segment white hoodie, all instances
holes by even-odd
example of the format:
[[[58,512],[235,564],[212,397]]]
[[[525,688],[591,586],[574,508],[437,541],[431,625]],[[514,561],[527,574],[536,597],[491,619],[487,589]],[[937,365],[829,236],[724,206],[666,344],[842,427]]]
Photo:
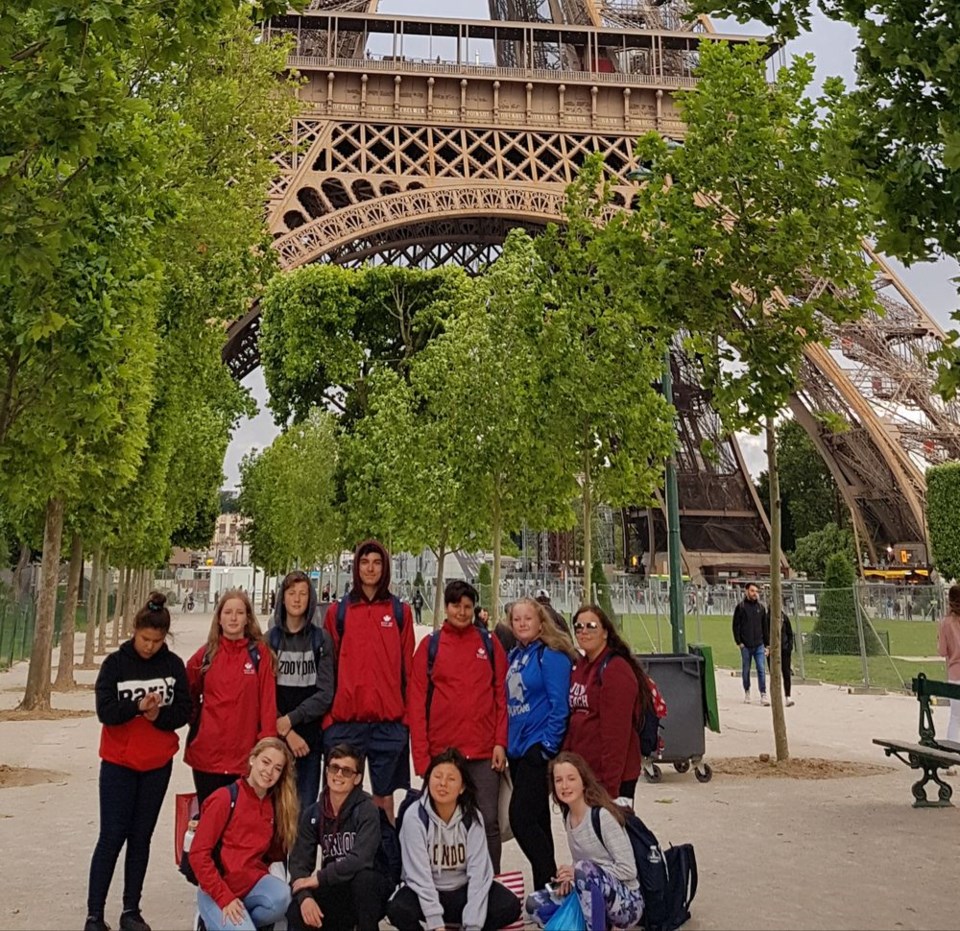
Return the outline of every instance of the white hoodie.
[[[493,880],[493,869],[488,850],[484,824],[478,811],[471,817],[469,827],[464,823],[462,809],[458,806],[449,822],[445,822],[435,813],[427,792],[404,813],[400,834],[403,882],[417,894],[424,916],[427,929],[444,927],[443,910],[437,891],[454,891],[466,885],[468,892],[462,918],[463,931],[480,931],[486,920],[489,889]]]

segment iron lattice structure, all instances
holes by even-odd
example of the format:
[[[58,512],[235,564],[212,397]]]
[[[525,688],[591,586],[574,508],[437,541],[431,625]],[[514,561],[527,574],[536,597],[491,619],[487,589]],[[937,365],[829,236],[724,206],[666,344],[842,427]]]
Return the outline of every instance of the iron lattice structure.
[[[564,191],[589,152],[603,151],[618,205],[625,206],[632,187],[621,182],[634,165],[635,138],[651,129],[681,139],[685,130],[672,101],[674,92],[692,86],[699,44],[712,30],[709,21],[687,19],[682,6],[629,0],[489,0],[490,21],[378,15],[375,0],[314,0],[305,12],[276,18],[268,28],[293,37],[289,63],[305,78],[300,93],[306,105],[277,161],[281,171],[270,192],[270,227],[285,270],[321,260],[351,266],[374,262],[430,267],[452,262],[477,271],[495,258],[510,227],[522,226],[535,231],[561,219]],[[867,244],[863,255],[877,268],[877,290],[886,312],[831,333],[833,343],[807,351],[803,387],[790,404],[830,467],[852,512],[862,545],[874,554],[887,544],[911,548],[919,561],[926,560],[923,464],[960,456],[959,411],[933,398],[927,353],[941,343],[945,334]],[[765,571],[770,530],[737,442],[727,435],[680,353],[673,366],[680,427],[679,476],[684,567],[692,576]],[[663,572],[667,538],[661,509],[627,509],[624,516],[626,554],[641,553],[648,572]],[[256,308],[231,327],[223,356],[239,379],[256,367],[259,312]],[[700,451],[710,444],[718,453],[707,461]],[[810,289],[830,287],[829,282],[810,282]]]

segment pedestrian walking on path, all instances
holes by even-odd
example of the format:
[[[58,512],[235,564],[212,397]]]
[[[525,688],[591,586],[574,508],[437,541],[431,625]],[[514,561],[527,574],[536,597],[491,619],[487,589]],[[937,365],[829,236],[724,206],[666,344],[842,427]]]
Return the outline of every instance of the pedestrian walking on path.
[[[768,612],[759,600],[759,588],[754,582],[746,586],[745,598],[735,608],[732,621],[733,637],[741,653],[743,686],[745,703],[749,703],[751,698],[751,663],[756,665],[761,704],[768,705],[769,701],[767,697],[765,659],[769,655],[770,625]]]

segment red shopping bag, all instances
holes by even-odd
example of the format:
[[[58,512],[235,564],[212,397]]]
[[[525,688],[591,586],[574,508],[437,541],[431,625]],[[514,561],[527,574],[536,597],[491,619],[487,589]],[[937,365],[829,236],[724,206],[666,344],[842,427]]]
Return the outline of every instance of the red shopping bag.
[[[175,799],[174,852],[175,864],[179,867],[183,849],[183,843],[189,821],[198,818],[199,807],[197,803],[196,793],[177,793]]]

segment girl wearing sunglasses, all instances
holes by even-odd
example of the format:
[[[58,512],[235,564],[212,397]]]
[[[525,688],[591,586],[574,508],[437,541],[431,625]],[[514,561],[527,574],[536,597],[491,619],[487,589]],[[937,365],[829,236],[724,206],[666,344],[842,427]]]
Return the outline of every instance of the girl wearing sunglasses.
[[[642,766],[638,727],[644,715],[654,711],[656,688],[602,609],[596,603],[580,606],[574,616],[573,625],[577,645],[583,653],[571,675],[569,696],[570,718],[563,749],[581,755],[610,797],[632,799]]]
[[[327,931],[358,928],[362,931],[374,931],[385,914],[387,900],[393,889],[389,880],[376,865],[381,839],[380,815],[370,796],[361,788],[365,762],[361,751],[340,743],[330,750],[325,769],[325,786],[318,801],[307,808],[301,819],[296,841],[289,862],[294,902],[288,913],[288,926],[293,930],[322,927]],[[316,870],[319,853],[321,868]]]

